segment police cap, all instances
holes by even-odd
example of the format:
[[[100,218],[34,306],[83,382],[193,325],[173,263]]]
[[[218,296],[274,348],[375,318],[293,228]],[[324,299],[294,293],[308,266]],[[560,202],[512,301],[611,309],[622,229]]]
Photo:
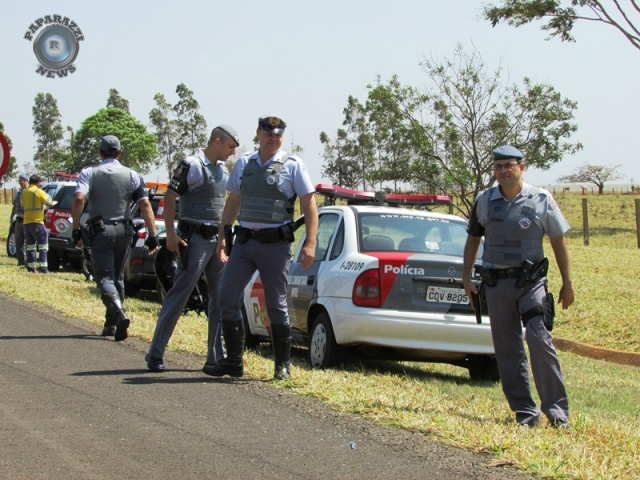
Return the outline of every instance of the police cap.
[[[286,123],[280,117],[273,115],[266,115],[259,118],[258,127],[263,130],[274,133],[278,134],[283,132],[286,127]]]
[[[498,147],[493,150],[493,160],[501,160],[513,158],[521,162],[523,156],[522,152],[516,148],[508,145]]]
[[[213,130],[218,129],[222,130],[233,139],[236,144],[236,146],[239,146],[239,136],[235,129],[229,125],[223,124],[221,124],[214,128],[215,129]]]
[[[121,149],[121,145],[119,140],[116,136],[112,135],[107,135],[102,138],[100,144],[100,151],[111,154],[117,154]]]

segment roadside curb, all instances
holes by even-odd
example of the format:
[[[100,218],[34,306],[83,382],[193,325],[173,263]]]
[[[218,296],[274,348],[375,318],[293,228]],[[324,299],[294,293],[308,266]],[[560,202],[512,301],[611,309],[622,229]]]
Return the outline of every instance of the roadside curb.
[[[557,349],[594,359],[598,359],[617,364],[640,367],[640,353],[619,351],[602,347],[596,347],[561,338],[554,337],[553,342]]]

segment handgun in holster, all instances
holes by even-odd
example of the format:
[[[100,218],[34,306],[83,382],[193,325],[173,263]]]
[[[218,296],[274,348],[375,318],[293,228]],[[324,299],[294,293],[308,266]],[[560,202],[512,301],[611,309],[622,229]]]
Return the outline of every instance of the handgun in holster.
[[[185,246],[181,243],[179,243],[179,256],[180,268],[185,271],[188,269],[188,251],[189,249],[188,242]]]
[[[555,314],[555,302],[553,294],[548,291],[548,284],[545,279],[544,286],[546,294],[541,305],[532,308],[528,310],[521,315],[521,320],[525,328],[529,320],[541,314],[543,315],[543,323],[548,332],[553,330]]]
[[[547,256],[535,264],[528,260],[524,261],[521,267],[521,272],[516,281],[515,286],[518,288],[523,288],[526,284],[534,282],[546,276],[549,264]]]
[[[225,252],[225,253],[228,257],[230,255],[234,239],[234,229],[232,225],[224,225]]]
[[[482,315],[484,295],[484,282],[479,282],[475,284],[478,293],[471,292],[471,298],[475,312],[476,322],[481,325],[482,321]]]

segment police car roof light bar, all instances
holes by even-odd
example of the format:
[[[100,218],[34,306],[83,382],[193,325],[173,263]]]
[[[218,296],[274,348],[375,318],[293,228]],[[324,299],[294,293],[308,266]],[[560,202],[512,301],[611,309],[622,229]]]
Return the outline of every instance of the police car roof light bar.
[[[439,205],[451,205],[451,198],[447,195],[404,194],[386,194],[383,192],[372,192],[349,189],[326,184],[318,184],[316,187],[316,192],[325,196],[325,198],[333,203],[337,199],[341,199],[346,200],[348,204],[372,204],[397,206],[401,205],[412,206]]]
[[[55,178],[70,179],[76,180],[78,177],[78,175],[76,174],[69,174],[61,172],[55,172],[54,175]]]

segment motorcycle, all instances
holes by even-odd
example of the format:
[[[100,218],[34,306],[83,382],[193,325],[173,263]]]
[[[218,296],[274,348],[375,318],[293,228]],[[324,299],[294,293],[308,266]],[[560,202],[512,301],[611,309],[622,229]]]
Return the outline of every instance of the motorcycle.
[[[173,285],[174,280],[178,265],[178,258],[176,254],[166,248],[166,233],[162,232],[158,236],[159,247],[154,260],[154,268],[156,276],[156,291],[160,302],[163,303],[166,294]],[[207,315],[208,305],[208,289],[204,272],[198,280],[185,306],[183,313],[193,311],[199,314]]]

